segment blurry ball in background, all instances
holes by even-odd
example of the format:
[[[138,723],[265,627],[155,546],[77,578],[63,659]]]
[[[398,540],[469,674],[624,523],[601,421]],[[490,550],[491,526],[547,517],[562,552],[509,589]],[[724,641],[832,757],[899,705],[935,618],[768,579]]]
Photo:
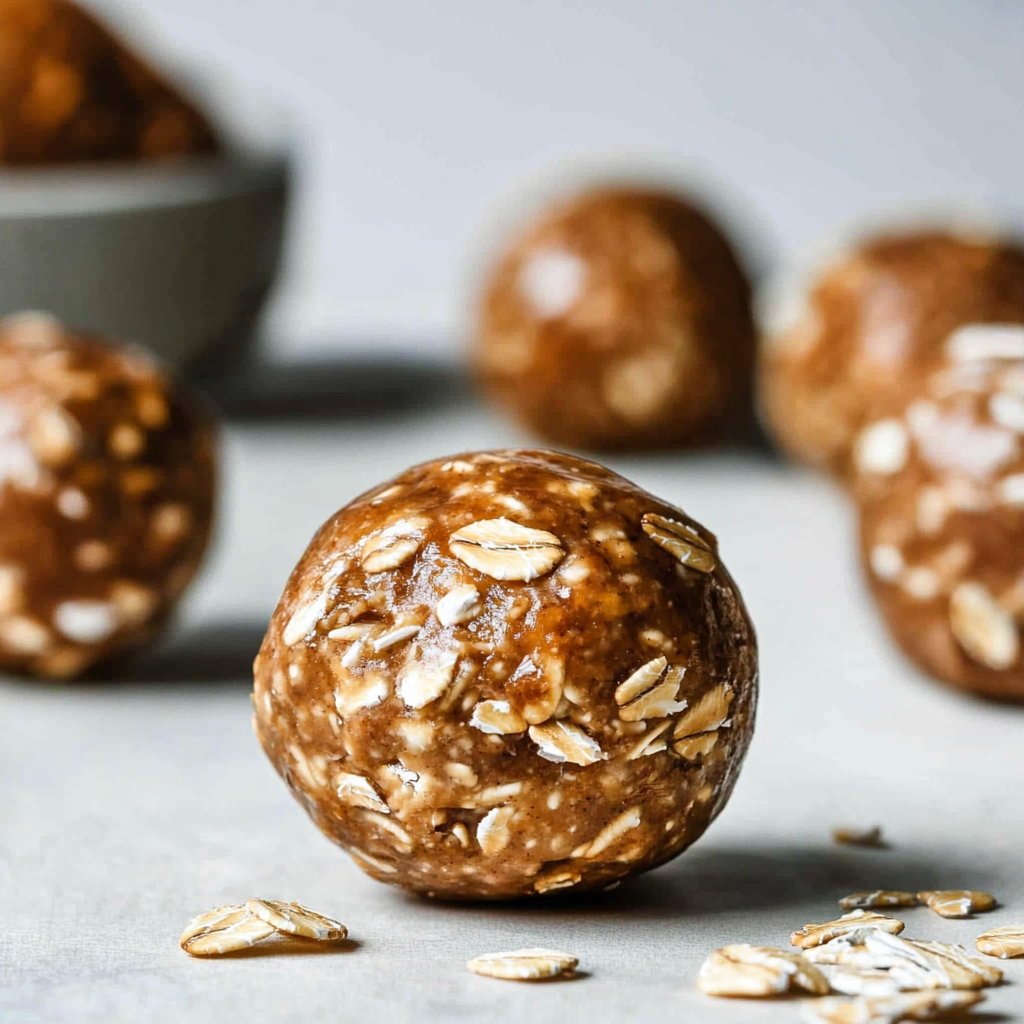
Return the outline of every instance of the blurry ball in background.
[[[722,230],[686,199],[666,192],[606,187],[590,191],[547,211],[515,240],[487,280],[472,350],[475,371],[487,393],[537,435],[557,444],[595,449],[680,447],[710,440],[744,417],[750,401],[755,342],[749,281]]]
[[[111,160],[141,160],[215,151],[218,147],[212,129],[200,112],[133,54],[91,15],[67,0],[0,0],[0,165],[24,165]]]
[[[891,411],[864,427],[861,444],[872,448],[872,457],[854,479],[854,489],[861,502],[860,528],[864,571],[891,635],[910,657],[933,675],[959,686],[999,698],[1024,699],[1024,490],[1024,327],[969,327],[955,333],[941,362],[917,386],[902,409]]]
[[[760,365],[760,398],[764,421],[780,447],[793,457],[847,477],[861,454],[870,459],[870,451],[858,449],[856,438],[877,411],[900,405],[903,397],[912,394],[955,330],[968,324],[1024,324],[1024,249],[1005,240],[963,237],[936,231],[876,236],[819,269],[808,289],[784,295],[789,321],[766,342]]]
[[[32,313],[0,320],[0,670],[56,678],[71,678],[116,652],[141,646],[154,635],[197,570],[209,540],[215,487],[215,441],[208,413],[143,354],[70,332],[50,317]]]

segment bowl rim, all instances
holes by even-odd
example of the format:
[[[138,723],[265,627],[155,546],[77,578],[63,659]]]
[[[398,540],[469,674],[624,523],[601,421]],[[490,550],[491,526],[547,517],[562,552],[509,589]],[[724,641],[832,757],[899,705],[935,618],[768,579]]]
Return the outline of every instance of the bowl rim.
[[[227,198],[285,187],[292,167],[292,150],[283,143],[262,152],[229,147],[223,154],[181,158],[172,161],[134,164],[117,162],[38,167],[0,167],[0,221],[125,213],[133,210],[171,208],[204,204]]]

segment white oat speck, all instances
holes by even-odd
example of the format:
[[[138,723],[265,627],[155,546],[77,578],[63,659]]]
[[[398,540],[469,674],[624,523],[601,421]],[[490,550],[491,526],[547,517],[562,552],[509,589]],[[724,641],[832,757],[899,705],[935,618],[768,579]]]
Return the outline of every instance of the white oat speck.
[[[858,468],[863,472],[890,475],[899,471],[905,465],[909,452],[909,438],[903,425],[898,419],[889,418],[877,421],[864,429],[857,439],[854,456]]]
[[[520,270],[517,282],[520,292],[541,319],[555,318],[563,315],[576,303],[582,292],[587,272],[586,264],[581,258],[563,248],[550,248],[540,250],[531,256]]]
[[[948,338],[945,345],[947,355],[956,362],[993,359],[1017,359],[1024,358],[1024,325],[975,323],[963,325],[955,330]]]
[[[870,563],[871,569],[875,576],[884,581],[891,581],[897,579],[904,567],[904,560],[901,552],[897,547],[887,544],[875,544],[870,551]]]
[[[117,618],[114,606],[108,602],[91,600],[72,600],[63,602],[56,607],[53,619],[55,628],[69,639],[81,643],[98,643],[107,639],[117,629]]]

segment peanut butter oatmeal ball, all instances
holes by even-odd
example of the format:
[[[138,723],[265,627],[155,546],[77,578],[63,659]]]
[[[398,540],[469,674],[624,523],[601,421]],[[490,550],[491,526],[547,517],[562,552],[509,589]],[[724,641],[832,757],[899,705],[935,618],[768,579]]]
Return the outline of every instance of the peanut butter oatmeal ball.
[[[113,160],[141,160],[215,151],[218,147],[212,130],[202,113],[134,55],[97,20],[70,0],[0,0],[0,165],[24,165]]]
[[[751,736],[758,683],[754,630],[735,584],[721,563],[714,536],[680,511],[597,464],[545,450],[477,452],[420,465],[358,498],[327,521],[315,536],[285,588],[255,664],[255,729],[267,755],[319,828],[373,877],[427,895],[451,898],[507,898],[572,889],[598,889],[671,859],[697,839],[726,803]]]
[[[211,423],[203,410],[144,355],[71,332],[44,314],[25,314],[0,320],[0,671],[70,679],[113,654],[141,646],[154,636],[198,567],[209,539],[214,487],[214,446]]]
[[[471,355],[482,386],[500,405],[539,436],[562,445],[596,449],[681,447],[709,440],[749,418],[755,341],[749,282],[722,230],[686,199],[666,192],[610,188],[588,192],[547,212],[510,246],[487,283]]]
[[[807,290],[789,290],[776,313],[783,322],[769,327],[769,340],[763,350],[760,369],[760,398],[763,418],[778,444],[793,457],[849,478],[852,441],[863,426],[915,387],[941,355],[944,344],[955,330],[968,324],[1024,324],[1024,249],[1006,240],[961,237],[935,230],[872,237],[819,271]]]
[[[1024,700],[1024,668],[1021,627],[1024,622],[1024,327],[973,325],[954,333],[947,348],[951,355],[927,377],[906,406],[865,426],[857,440],[861,469],[854,487],[861,500],[860,530],[864,568],[889,632],[908,656],[933,675],[961,687],[999,698]]]

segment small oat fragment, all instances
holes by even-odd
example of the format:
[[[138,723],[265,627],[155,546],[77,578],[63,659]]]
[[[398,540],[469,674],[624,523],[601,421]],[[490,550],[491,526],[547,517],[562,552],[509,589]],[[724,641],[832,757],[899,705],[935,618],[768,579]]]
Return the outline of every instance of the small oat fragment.
[[[675,741],[672,746],[673,751],[680,757],[688,761],[696,761],[710,753],[717,743],[719,734],[717,730],[695,736],[688,737]]]
[[[917,894],[919,901],[941,916],[948,918],[961,918],[968,917],[975,913],[991,910],[996,904],[995,897],[985,891],[969,890],[942,890],[938,891],[922,891]]]
[[[839,845],[846,845],[873,848],[883,848],[885,844],[880,825],[867,829],[852,827],[837,827],[832,832],[833,842]]]
[[[480,975],[504,980],[531,981],[573,974],[578,964],[578,958],[566,953],[543,948],[527,948],[509,952],[486,954],[469,961],[466,965],[470,971]]]
[[[269,900],[251,899],[246,902],[246,909],[259,920],[265,922],[278,932],[321,941],[338,941],[347,937],[347,928],[339,922],[324,916],[297,903]]]
[[[839,902],[842,907],[847,910],[858,909],[868,909],[886,907],[913,907],[919,904],[919,894],[903,891],[878,890],[876,891],[855,893],[843,898]]]
[[[637,827],[641,824],[641,815],[640,808],[636,807],[627,810],[615,818],[607,825],[591,840],[577,847],[569,855],[574,858],[592,858],[598,856],[630,830]]]
[[[989,956],[1005,959],[1024,956],[1024,925],[1008,925],[993,929],[978,937],[975,944],[979,951]]]
[[[275,927],[256,917],[245,906],[223,906],[200,914],[191,920],[179,939],[179,944],[185,952],[197,957],[223,955],[250,947],[257,942],[275,933]]]
[[[430,520],[423,517],[418,517],[397,521],[369,538],[363,543],[360,554],[361,565],[367,573],[376,573],[399,567],[418,551],[422,540],[423,532],[430,524]]]
[[[647,513],[642,517],[641,524],[644,533],[656,544],[677,558],[680,563],[688,567],[704,573],[712,573],[715,568],[715,558],[710,545],[697,531],[684,524],[653,513]]]
[[[975,661],[993,670],[1005,670],[1012,666],[1018,658],[1020,646],[1017,626],[1009,612],[1000,605],[984,585],[971,581],[961,583],[951,592],[949,604],[949,622],[952,633],[967,655]]]
[[[550,571],[566,555],[559,538],[547,531],[527,527],[503,518],[480,520],[463,527],[451,535],[449,545],[453,554],[466,565],[496,579],[530,581]]]
[[[605,758],[598,743],[578,726],[563,720],[555,720],[529,727],[529,736],[538,747],[538,753],[542,758],[555,762],[569,762],[583,766],[587,766]]]
[[[893,918],[863,910],[856,910],[835,920],[818,924],[808,924],[791,934],[791,944],[803,948],[818,946],[840,937],[846,936],[864,929],[883,931],[895,935],[903,931],[905,926],[903,922]]]
[[[445,627],[467,623],[481,613],[482,607],[479,591],[470,584],[456,586],[440,598],[435,606],[435,614],[441,625]]]
[[[728,684],[722,683],[703,695],[696,704],[678,719],[673,730],[673,739],[679,739],[714,731],[729,724],[729,707],[734,695]]]
[[[820,970],[797,953],[780,949],[744,944],[732,944],[712,953],[702,966],[698,976],[697,986],[704,994],[720,997],[766,997],[781,994],[794,987],[813,994],[821,995],[830,991],[828,982]]]
[[[676,698],[685,670],[683,666],[667,667],[667,659],[663,656],[649,661],[631,674],[615,691],[616,702],[621,706],[620,717],[622,721],[631,722],[654,718],[663,718],[685,709],[686,701],[678,702]]]
[[[508,701],[494,700],[479,701],[474,707],[469,724],[485,733],[505,735],[520,733],[526,730],[527,722],[518,712],[513,709]]]
[[[342,772],[335,777],[334,783],[336,792],[341,800],[349,805],[377,811],[381,813],[390,814],[390,808],[379,795],[369,780],[357,774]]]
[[[924,1021],[936,1019],[946,1014],[962,1012],[986,998],[979,992],[934,991],[909,993],[873,998],[859,998],[827,997],[813,1001],[804,1008],[804,1019],[811,1024],[896,1024],[901,1021]]]
[[[509,804],[492,808],[477,824],[476,835],[477,841],[483,853],[489,857],[499,853],[507,847],[512,837],[509,824],[515,809]]]

